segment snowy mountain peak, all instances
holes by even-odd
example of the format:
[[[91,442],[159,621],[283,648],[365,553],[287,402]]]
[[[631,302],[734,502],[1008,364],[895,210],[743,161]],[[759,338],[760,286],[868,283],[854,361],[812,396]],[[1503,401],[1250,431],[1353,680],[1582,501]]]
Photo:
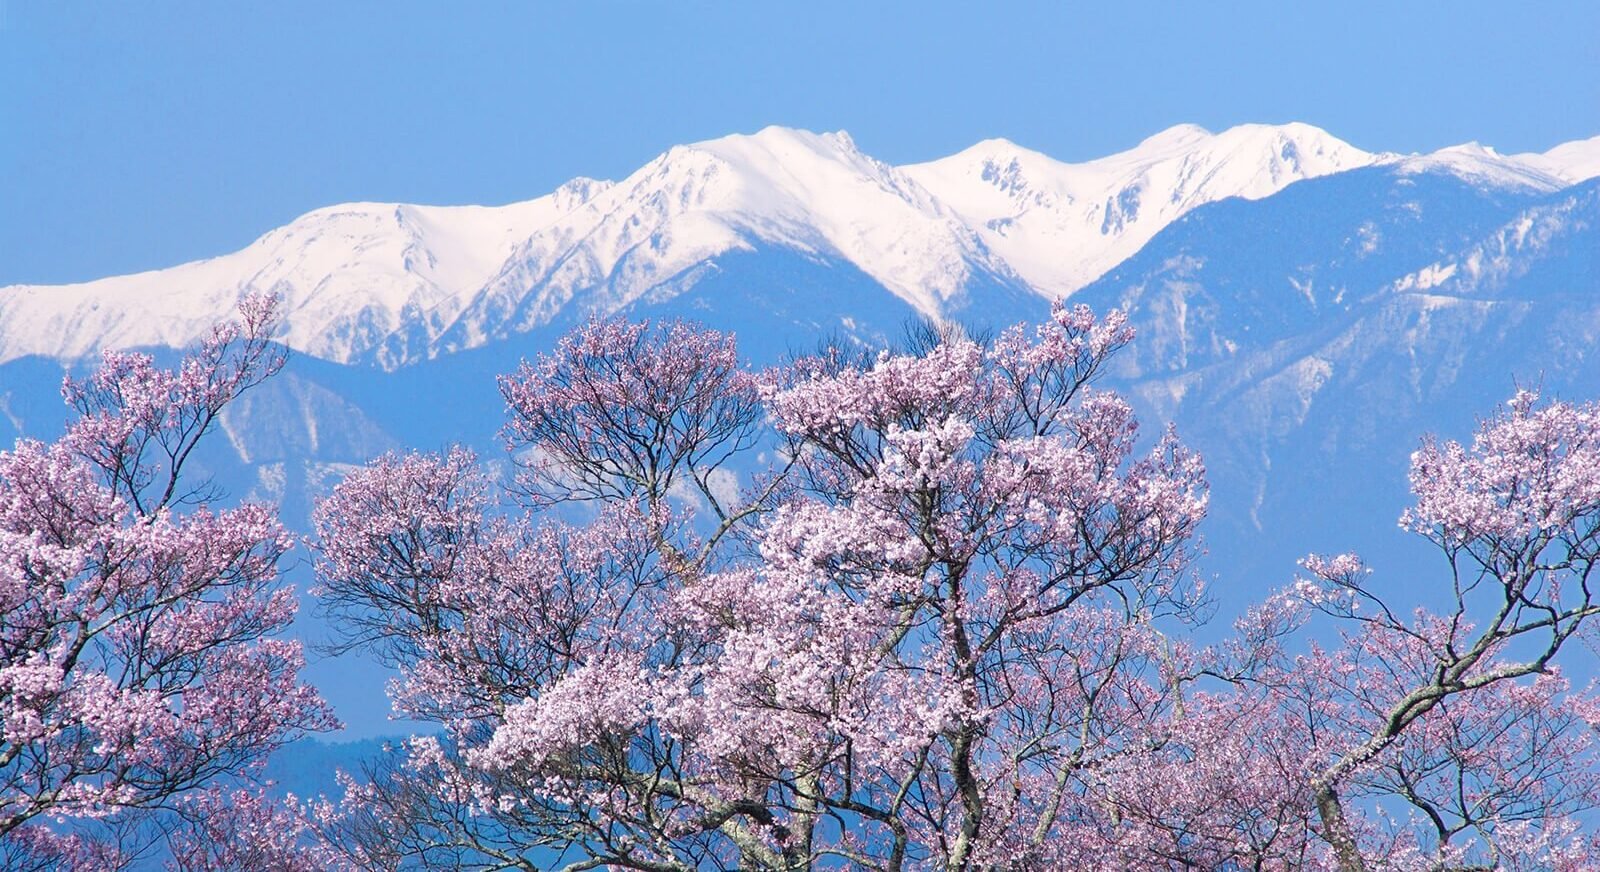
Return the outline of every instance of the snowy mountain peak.
[[[866,158],[846,131],[818,133],[801,129],[771,125],[751,134],[735,134],[678,147],[681,151],[669,150],[668,155],[685,152],[701,152],[713,154],[743,169],[769,173],[773,162],[793,158],[801,154],[808,154],[814,159],[851,161]]]
[[[1438,155],[1466,155],[1481,159],[1496,159],[1501,157],[1492,146],[1489,146],[1474,140],[1468,142],[1446,147],[1437,151]]]
[[[1309,125],[1243,125],[1215,134],[1195,125],[1179,125],[1148,138],[1132,149],[1085,163],[1067,164],[1002,140],[990,140],[946,158],[905,168],[907,173],[956,210],[1030,285],[1052,296],[1064,296],[1093,280],[1137,250],[1167,224],[1199,205],[1228,197],[1264,198],[1295,181],[1370,164],[1377,158]]]
[[[1444,148],[1426,155],[1386,156],[1387,160],[1397,163],[1401,171],[1406,173],[1445,172],[1477,185],[1512,190],[1551,192],[1566,186],[1569,181],[1522,158],[1501,155],[1493,148],[1474,141]]]
[[[782,289],[796,267],[859,277],[926,315],[948,315],[971,303],[973,288],[1059,297],[1072,293],[1139,250],[1158,232],[1197,206],[1231,197],[1262,199],[1294,182],[1382,162],[1413,173],[1440,169],[1486,184],[1547,191],[1600,172],[1600,137],[1513,159],[1473,144],[1422,156],[1370,155],[1309,124],[1243,125],[1214,133],[1195,125],[1175,125],[1116,155],[1069,164],[1005,139],[989,139],[941,160],[896,168],[863,153],[848,135],[775,127],[670,148],[618,183],[579,177],[534,200],[493,207],[350,203],[314,210],[231,254],[162,270],[71,285],[0,287],[0,362],[31,354],[72,360],[106,347],[188,344],[229,315],[241,293],[274,292],[286,300],[285,342],[302,352],[334,361],[372,363],[393,368],[590,312],[608,313],[672,299],[720,271],[729,259],[781,251],[787,271],[758,278]]]
[[[1297,122],[1279,125],[1241,124],[1216,134],[1194,124],[1177,125],[1143,141],[1136,147],[1089,163],[1109,168],[1152,165],[1174,160],[1196,160],[1214,164],[1226,161],[1238,170],[1270,169],[1274,163],[1288,163],[1291,167],[1306,162],[1306,178],[1369,163],[1373,156],[1312,125]]]
[[[1000,203],[992,201],[996,193],[1020,209],[1036,206],[1047,206],[1064,197],[1070,199],[1074,194],[1059,182],[1071,174],[1071,166],[1006,139],[987,139],[944,159],[904,168],[905,172],[926,186],[937,188],[941,199],[960,212],[967,213]],[[970,181],[974,178],[982,184],[974,186],[959,185],[958,181]]]
[[[470,347],[498,336],[547,324],[568,307],[607,314],[628,307],[648,294],[658,303],[688,288],[690,276],[725,253],[778,247],[814,260],[850,264],[925,315],[943,315],[977,275],[1009,278],[1009,267],[988,253],[977,235],[940,202],[900,170],[862,154],[848,135],[769,127],[754,134],[723,137],[671,149],[585,206],[524,240],[458,324],[442,337],[441,350]]]
[[[1186,148],[1214,136],[1211,131],[1199,125],[1190,123],[1180,123],[1143,139],[1134,151],[1145,152],[1164,152],[1176,148]]]
[[[75,360],[107,347],[183,346],[205,335],[216,322],[231,317],[237,298],[248,292],[271,292],[284,298],[287,317],[282,339],[297,351],[341,362],[366,357],[391,366],[426,354],[428,340],[451,322],[498,270],[521,238],[607,189],[608,183],[580,178],[541,198],[503,206],[429,206],[388,203],[349,203],[314,210],[266,234],[238,252],[167,269],[64,286],[13,286],[0,289],[0,361],[31,355]]]
[[[1572,184],[1600,176],[1600,135],[1591,138],[1561,144],[1541,154],[1535,153],[1515,155],[1515,159]]]
[[[607,180],[597,180],[585,177],[576,177],[558,187],[552,196],[556,198],[556,205],[563,211],[569,211],[588,201],[616,184],[615,182]]]
[[[994,137],[982,140],[969,147],[958,154],[991,155],[1007,154],[1019,151],[1029,151],[1012,140],[1002,137]]]

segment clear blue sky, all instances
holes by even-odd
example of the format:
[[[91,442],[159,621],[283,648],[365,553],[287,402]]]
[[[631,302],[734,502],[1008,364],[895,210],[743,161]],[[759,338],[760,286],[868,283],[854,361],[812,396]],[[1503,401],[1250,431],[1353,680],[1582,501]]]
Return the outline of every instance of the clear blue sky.
[[[1600,134],[1600,2],[1165,3],[1039,4],[823,3],[273,3],[48,4],[41,0],[0,1],[0,283],[76,281],[224,253],[311,208],[351,199],[490,204],[537,196],[576,174],[619,178],[670,145],[778,124],[850,131],[864,150],[893,163],[932,158],[997,135],[1069,160],[1108,154],[1176,122],[1191,121],[1216,130],[1239,122],[1305,120],[1370,150],[1427,150],[1475,138],[1511,153]]]

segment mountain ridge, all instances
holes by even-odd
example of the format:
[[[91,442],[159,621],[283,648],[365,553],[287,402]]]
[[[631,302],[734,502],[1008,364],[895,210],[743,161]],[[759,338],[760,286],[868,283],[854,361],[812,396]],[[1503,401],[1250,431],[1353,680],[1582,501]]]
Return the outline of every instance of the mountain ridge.
[[[393,369],[591,313],[608,314],[686,292],[723,259],[744,253],[783,249],[822,268],[848,264],[925,317],[945,317],[988,305],[981,293],[1030,293],[1045,299],[1069,295],[1129,257],[1160,230],[1200,205],[1227,198],[1268,196],[1295,182],[1380,164],[1453,172],[1486,183],[1549,189],[1599,168],[1600,137],[1559,146],[1541,155],[1502,156],[1483,148],[1446,149],[1423,157],[1364,152],[1308,124],[1243,125],[1215,134],[1194,125],[1176,125],[1119,154],[1072,165],[1003,140],[988,140],[941,160],[896,167],[866,155],[844,132],[819,134],[779,127],[674,147],[618,182],[576,178],[541,197],[501,206],[437,206],[383,203],[340,204],[311,211],[235,252],[168,268],[68,285],[0,287],[0,362],[33,355],[76,361],[107,347],[186,345],[231,313],[234,299],[249,290],[279,293],[286,301],[285,344],[317,358]]]
[[[1187,443],[1206,458],[1215,509],[1208,521],[1213,561],[1243,574],[1276,573],[1280,583],[1306,551],[1352,548],[1403,565],[1409,545],[1392,523],[1406,504],[1406,464],[1417,439],[1430,431],[1458,438],[1521,385],[1567,399],[1600,396],[1600,293],[1600,177],[1551,192],[1485,189],[1438,167],[1424,173],[1381,164],[1348,174],[1313,180],[1263,200],[1213,203],[1172,224],[1136,255],[1076,296],[1094,309],[1124,309],[1137,337],[1112,363],[1108,378],[1137,405],[1141,419],[1175,423]]]
[[[1305,552],[1359,550],[1393,578],[1424,571],[1393,522],[1405,504],[1406,458],[1424,431],[1460,438],[1517,385],[1537,385],[1560,397],[1600,397],[1600,264],[1600,178],[1556,189],[1552,170],[1472,146],[1421,157],[1367,153],[1362,166],[1299,180],[1256,200],[1238,194],[1194,206],[1164,225],[1132,255],[1070,297],[1099,311],[1124,308],[1138,335],[1110,362],[1104,384],[1130,399],[1150,434],[1169,422],[1205,460],[1213,493],[1201,571],[1225,611],[1289,580]],[[384,334],[378,321],[366,323],[396,357],[422,356],[393,370],[299,353],[285,372],[224,412],[220,433],[195,460],[195,472],[233,495],[275,502],[291,529],[307,530],[310,509],[349,470],[392,448],[471,445],[493,472],[506,463],[496,436],[505,412],[494,378],[553,342],[592,306],[634,318],[690,317],[737,335],[742,353],[759,367],[828,338],[882,347],[923,311],[884,285],[886,261],[872,275],[844,254],[875,228],[828,225],[864,200],[950,252],[968,277],[922,299],[977,330],[1039,317],[1050,297],[998,265],[1006,259],[907,169],[873,162],[843,137],[773,131],[766,141],[730,141],[722,154],[673,152],[622,182],[579,181],[541,201],[472,209],[366,204],[317,211],[316,220],[265,237],[269,252],[319,251],[326,260],[265,259],[250,266],[275,280],[311,280],[294,301],[304,309],[339,301],[347,287],[312,269],[320,263],[371,279],[398,307],[415,306],[414,333]],[[16,434],[47,438],[59,432],[61,376],[88,363],[35,356],[0,363],[0,446]],[[448,349],[450,326],[484,297],[452,295],[452,282],[501,272],[505,262],[525,268],[528,279],[506,278],[505,312],[475,316],[490,332]],[[1161,153],[1198,154],[1219,135],[1189,126],[1165,132],[1131,166],[1162,165]],[[1022,165],[1022,178],[984,180],[1003,202],[1027,204],[1043,184]],[[709,227],[736,245],[707,258],[673,245]],[[356,713],[387,711],[378,675],[347,702]],[[430,221],[475,228],[470,252],[431,229]],[[800,149],[824,162],[836,185],[779,152]],[[548,282],[561,269],[592,269],[595,281]],[[740,165],[773,160],[796,169],[797,179]],[[0,312],[0,334],[27,332]],[[315,669],[350,670],[360,665],[329,660]],[[1148,192],[1139,213],[1154,215],[1157,194]],[[1022,147],[988,140],[988,153]],[[152,272],[149,287],[171,293]]]

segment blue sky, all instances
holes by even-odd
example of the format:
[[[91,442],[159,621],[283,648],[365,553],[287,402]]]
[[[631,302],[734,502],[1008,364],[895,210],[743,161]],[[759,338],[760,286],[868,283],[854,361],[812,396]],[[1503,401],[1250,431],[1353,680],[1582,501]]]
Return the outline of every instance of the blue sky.
[[[53,4],[0,0],[0,283],[70,281],[157,267],[233,250],[306,210],[340,201],[503,202],[537,196],[574,175],[620,177],[670,145],[778,124],[850,131],[864,150],[893,163],[929,159],[997,135],[1072,161],[1119,150],[1166,126],[1187,120],[1215,129],[1246,121],[1308,121],[1367,149],[1413,151],[1477,139],[1512,153],[1600,134],[1600,3],[1106,3],[976,4],[874,3],[314,4]]]

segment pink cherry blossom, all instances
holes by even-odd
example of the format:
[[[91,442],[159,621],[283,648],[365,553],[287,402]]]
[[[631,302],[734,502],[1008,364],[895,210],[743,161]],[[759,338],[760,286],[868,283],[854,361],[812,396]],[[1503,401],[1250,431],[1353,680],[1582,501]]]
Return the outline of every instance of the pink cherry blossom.
[[[1231,869],[1588,868],[1600,855],[1585,818],[1600,802],[1595,741],[1600,702],[1562,677],[1555,658],[1595,612],[1589,589],[1600,510],[1595,410],[1518,395],[1467,447],[1430,439],[1413,462],[1417,504],[1402,520],[1446,558],[1421,610],[1355,555],[1306,558],[1303,576],[1202,643],[1193,628],[1208,612],[1192,563],[1208,499],[1203,462],[1170,430],[1143,438],[1128,402],[1090,384],[1132,335],[1122,316],[1060,305],[1042,326],[1010,328],[985,345],[951,330],[925,330],[907,350],[864,354],[836,347],[759,374],[741,368],[731,337],[681,324],[590,323],[501,383],[512,419],[506,433],[523,472],[513,485],[494,481],[470,452],[385,457],[348,477],[316,512],[320,595],[356,645],[396,666],[395,710],[439,725],[376,762],[369,777],[299,810],[317,847],[358,868],[447,865],[475,868]],[[47,694],[56,674],[27,664],[6,681]]]
[[[160,369],[145,355],[110,353],[90,378],[67,381],[63,393],[78,416],[54,444],[25,439],[0,454],[0,840],[38,855],[49,848],[66,867],[106,859],[85,833],[49,835],[47,826],[76,821],[117,821],[165,810],[215,779],[245,775],[270,752],[306,732],[336,727],[327,705],[296,677],[304,661],[298,643],[275,638],[294,619],[295,599],[278,581],[278,562],[293,542],[269,507],[249,503],[223,509],[206,504],[206,492],[186,486],[184,464],[230,400],[282,367],[282,353],[268,342],[275,304],[269,299],[247,299],[242,323],[223,326],[174,370]]]

